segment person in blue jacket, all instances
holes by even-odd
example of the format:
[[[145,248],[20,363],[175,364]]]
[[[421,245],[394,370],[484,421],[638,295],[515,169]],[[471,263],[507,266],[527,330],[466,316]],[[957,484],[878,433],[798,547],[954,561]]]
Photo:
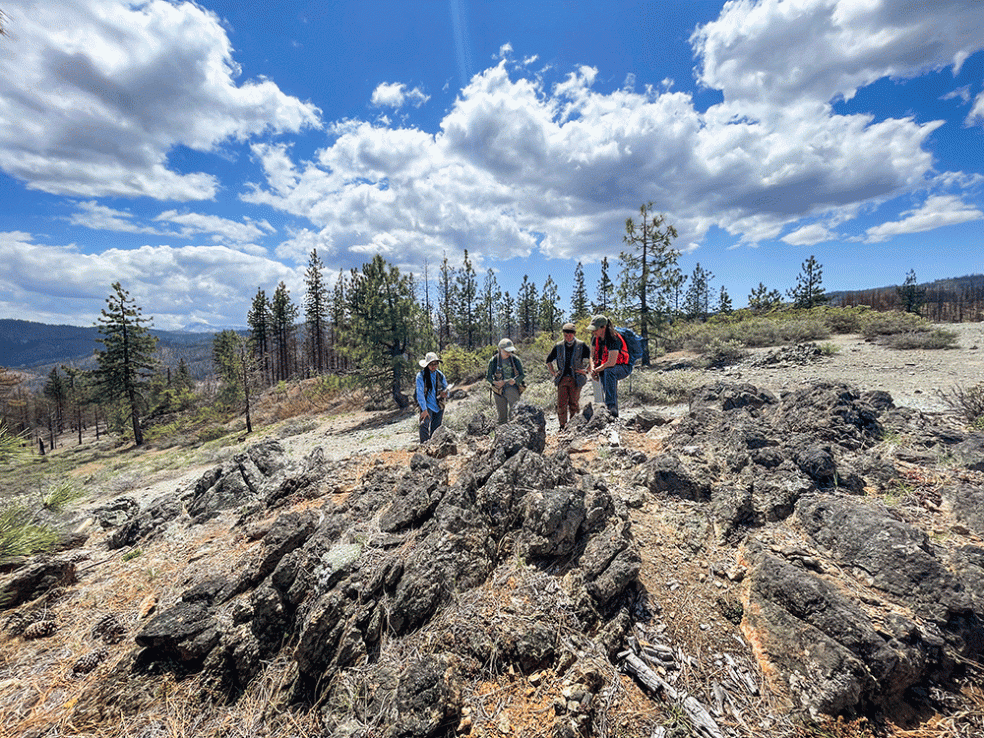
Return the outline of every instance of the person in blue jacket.
[[[448,383],[444,374],[439,370],[439,366],[442,361],[436,353],[430,352],[418,363],[421,369],[416,378],[416,401],[420,411],[419,420],[419,433],[420,443],[426,442],[441,425],[443,420],[444,409],[443,404],[447,397]]]

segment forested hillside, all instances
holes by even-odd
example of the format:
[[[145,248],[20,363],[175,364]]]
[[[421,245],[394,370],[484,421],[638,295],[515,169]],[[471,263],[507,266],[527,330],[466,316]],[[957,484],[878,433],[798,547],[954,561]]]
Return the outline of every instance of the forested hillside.
[[[19,369],[35,369],[40,373],[46,373],[53,365],[72,364],[84,369],[94,367],[93,352],[101,346],[96,342],[101,337],[96,327],[53,325],[15,319],[0,319],[0,366]],[[158,338],[158,349],[165,365],[176,365],[180,359],[184,359],[194,378],[202,378],[211,372],[211,334],[151,330],[152,335]]]
[[[943,279],[921,284],[907,283],[900,287],[894,286],[847,292],[832,293],[832,303],[846,306],[867,305],[877,310],[904,310],[906,298],[915,298],[918,305],[917,312],[927,319],[934,322],[976,322],[984,320],[984,274],[975,274],[959,277]]]

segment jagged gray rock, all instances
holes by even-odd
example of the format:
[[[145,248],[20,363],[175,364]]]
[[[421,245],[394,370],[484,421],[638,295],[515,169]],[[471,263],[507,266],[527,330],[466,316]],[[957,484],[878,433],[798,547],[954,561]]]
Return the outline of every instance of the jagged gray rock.
[[[114,532],[108,541],[109,548],[114,549],[132,545],[141,539],[149,538],[160,532],[172,521],[182,514],[183,508],[181,498],[175,493],[160,498],[148,507],[129,518]]]
[[[77,579],[76,566],[72,561],[56,558],[43,558],[27,565],[16,572],[0,585],[0,609],[12,609],[43,596],[60,588],[73,584]]]
[[[544,667],[558,655],[556,618],[575,619],[578,630],[612,617],[632,594],[641,562],[630,535],[626,508],[599,481],[577,472],[566,453],[543,457],[545,422],[541,410],[521,407],[485,456],[476,459],[475,470],[449,486],[446,462],[420,452],[412,458],[409,473],[381,466],[372,468],[342,506],[328,501],[319,509],[281,515],[261,538],[261,544],[234,581],[211,577],[185,591],[178,603],[155,616],[138,634],[142,664],[177,660],[187,668],[202,669],[219,692],[242,690],[259,672],[261,662],[290,642],[295,675],[291,699],[314,700],[331,691],[332,674],[379,657],[383,632],[399,638],[425,627],[456,628],[432,623],[464,593],[480,591],[500,566],[513,567],[513,555],[550,572],[538,589],[567,604],[544,608],[537,618],[519,620],[495,656],[527,669]],[[392,735],[424,735],[455,712],[462,679],[439,655],[424,654],[421,660],[404,666],[394,688],[398,717]],[[390,671],[382,664],[365,672],[373,693],[386,694]],[[202,476],[201,492],[213,491],[225,472]],[[466,632],[476,634],[488,628],[465,625]],[[279,473],[290,473],[291,464],[282,464]],[[557,578],[570,572],[562,588]]]
[[[759,646],[773,663],[779,666],[788,686],[803,708],[813,716],[858,712],[874,704],[889,708],[902,697],[904,691],[926,677],[930,663],[925,650],[918,647],[916,634],[907,628],[900,639],[879,632],[863,610],[819,576],[766,553],[760,552],[754,556],[757,561],[749,574],[749,600],[745,615],[747,627],[756,632]]]

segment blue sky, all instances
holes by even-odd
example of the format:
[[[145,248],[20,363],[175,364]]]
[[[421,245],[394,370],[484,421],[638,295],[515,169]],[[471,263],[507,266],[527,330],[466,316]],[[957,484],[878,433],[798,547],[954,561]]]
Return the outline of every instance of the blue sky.
[[[459,265],[465,248],[481,276],[490,267],[513,295],[525,274],[540,287],[551,274],[568,309],[575,264],[582,261],[592,298],[605,255],[615,276],[625,221],[649,200],[678,229],[683,272],[700,263],[741,307],[758,282],[783,291],[794,285],[803,262],[814,254],[830,291],[899,284],[911,268],[921,281],[984,272],[984,3],[974,0],[816,0],[596,2],[431,0],[241,3],[96,0],[0,0],[9,34],[0,39],[0,317],[91,326],[114,282],[120,280],[160,328],[243,325],[252,296],[284,279],[299,302],[309,253],[316,247],[330,278],[379,254],[403,269],[434,275],[443,257]]]

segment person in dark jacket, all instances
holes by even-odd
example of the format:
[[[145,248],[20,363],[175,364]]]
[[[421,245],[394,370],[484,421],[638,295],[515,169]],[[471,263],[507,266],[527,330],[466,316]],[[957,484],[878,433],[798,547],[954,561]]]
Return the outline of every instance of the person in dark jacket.
[[[569,417],[573,418],[580,410],[580,393],[587,380],[588,371],[584,363],[591,360],[588,345],[576,338],[576,326],[572,323],[565,323],[562,328],[563,340],[552,347],[546,359],[546,364],[558,389],[557,410],[560,429],[565,428]]]

